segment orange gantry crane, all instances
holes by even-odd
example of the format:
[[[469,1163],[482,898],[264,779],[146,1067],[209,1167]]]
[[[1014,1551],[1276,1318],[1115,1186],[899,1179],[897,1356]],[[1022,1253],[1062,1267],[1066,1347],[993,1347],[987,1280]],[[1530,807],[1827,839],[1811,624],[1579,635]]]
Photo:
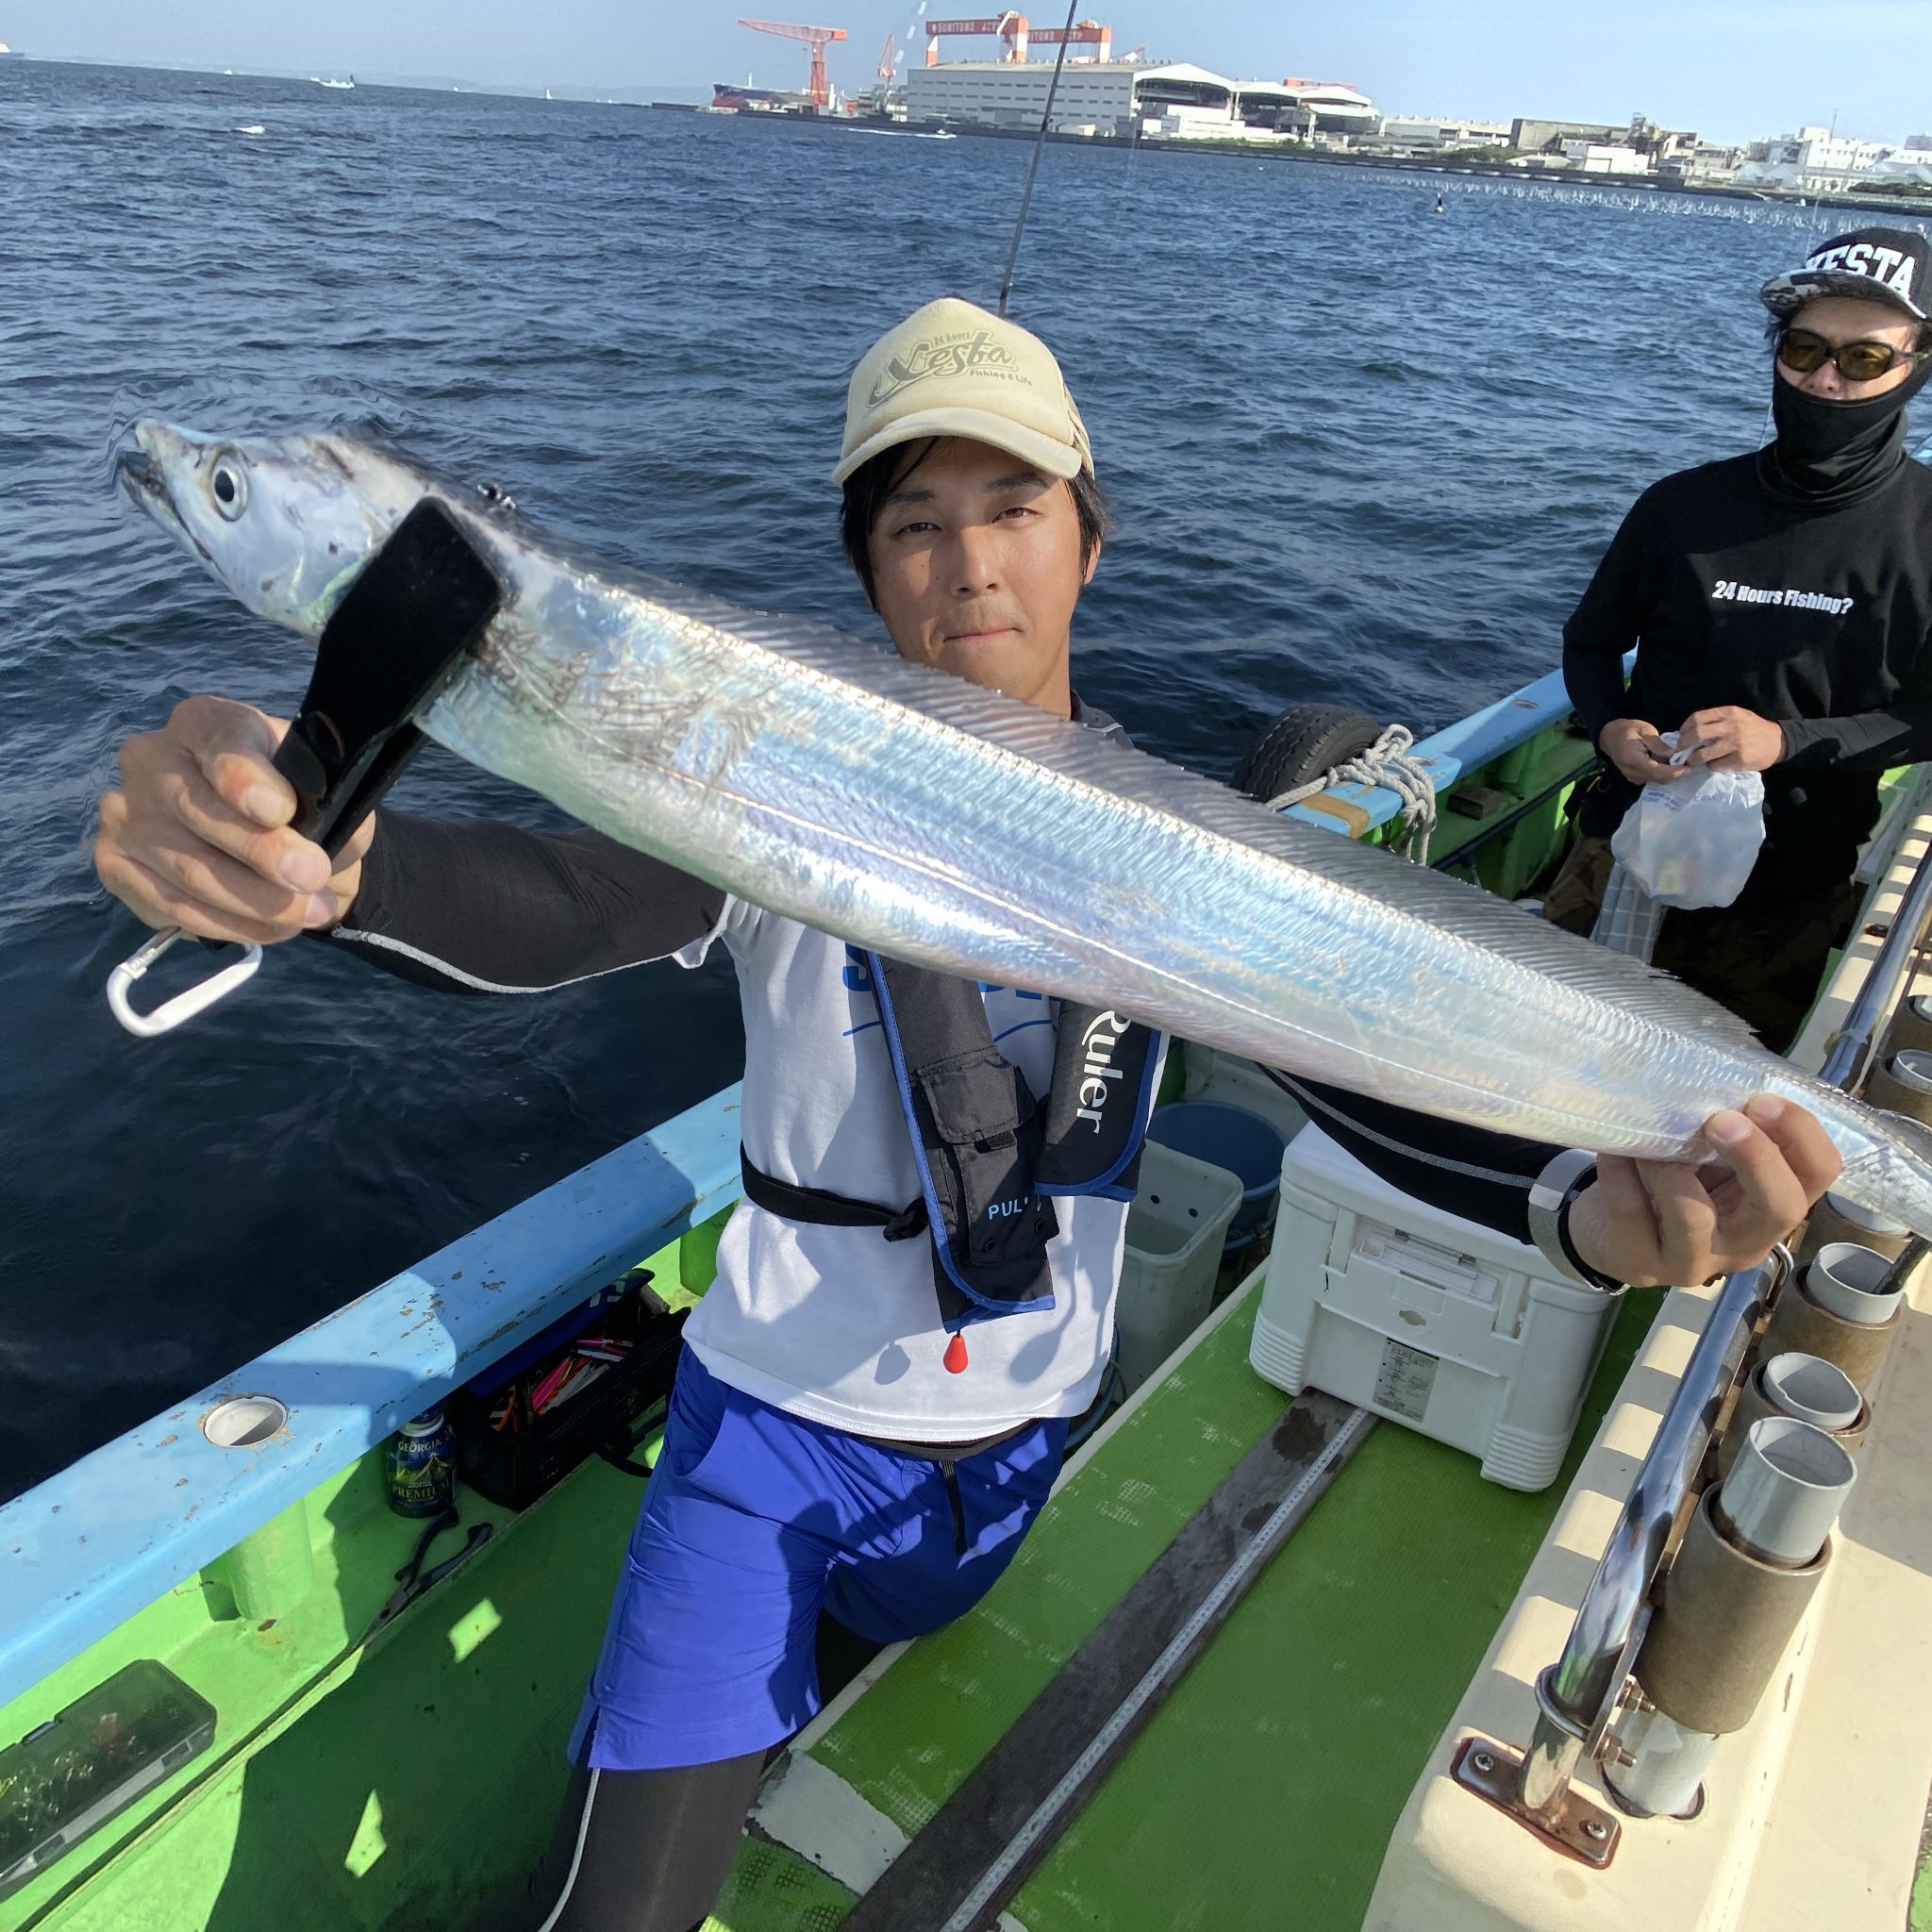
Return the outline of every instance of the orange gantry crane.
[[[929,67],[940,65],[939,41],[944,37],[972,37],[997,36],[1005,42],[1007,49],[1001,59],[1017,63],[1025,59],[1028,42],[1028,22],[1016,11],[1008,10],[998,16],[968,19],[927,20],[924,27],[928,42],[924,63]]]
[[[1001,60],[1023,63],[1027,58],[1029,44],[1058,46],[1063,42],[1069,45],[1091,45],[1096,48],[1095,59],[1106,62],[1111,54],[1111,27],[1086,18],[1069,28],[1030,28],[1026,17],[1010,9],[998,16],[964,19],[929,20],[924,26],[927,39],[926,66],[940,65],[939,41],[946,37],[999,37],[1007,45]]]
[[[824,66],[824,48],[830,42],[847,39],[846,30],[841,28],[761,21],[741,18],[738,23],[742,27],[803,42],[808,47],[810,64],[807,94],[815,108],[823,110],[829,105],[830,90]]]
[[[1093,58],[1099,62],[1108,62],[1111,57],[1111,27],[1088,18],[1076,22],[1071,28],[1041,28],[1033,31],[1031,38],[1035,45],[1058,45],[1063,42],[1070,45],[1093,45],[1096,50]]]

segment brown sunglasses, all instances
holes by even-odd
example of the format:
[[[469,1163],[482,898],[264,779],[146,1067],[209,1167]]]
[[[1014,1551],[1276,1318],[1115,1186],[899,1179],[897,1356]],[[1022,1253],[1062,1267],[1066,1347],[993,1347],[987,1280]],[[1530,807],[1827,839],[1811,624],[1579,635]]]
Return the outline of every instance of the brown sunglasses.
[[[1848,381],[1863,383],[1878,379],[1901,365],[1925,360],[1926,351],[1902,350],[1880,341],[1865,340],[1835,345],[1809,330],[1789,329],[1779,337],[1775,351],[1776,361],[1796,374],[1810,374],[1831,361]]]

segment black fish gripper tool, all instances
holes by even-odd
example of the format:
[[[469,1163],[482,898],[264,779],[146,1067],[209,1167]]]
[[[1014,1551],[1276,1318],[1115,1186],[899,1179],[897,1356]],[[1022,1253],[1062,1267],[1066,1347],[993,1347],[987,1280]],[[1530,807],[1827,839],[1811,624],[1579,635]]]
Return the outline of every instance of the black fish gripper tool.
[[[295,790],[298,805],[291,827],[336,857],[425,741],[414,720],[449,682],[504,602],[504,588],[491,564],[440,501],[425,496],[406,516],[352,585],[322,634],[309,689],[273,762]],[[169,1031],[218,1001],[251,977],[261,960],[260,945],[246,945],[242,957],[145,1015],[135,1011],[128,998],[132,986],[183,933],[176,927],[156,934],[108,975],[108,1003],[124,1028],[144,1039]]]

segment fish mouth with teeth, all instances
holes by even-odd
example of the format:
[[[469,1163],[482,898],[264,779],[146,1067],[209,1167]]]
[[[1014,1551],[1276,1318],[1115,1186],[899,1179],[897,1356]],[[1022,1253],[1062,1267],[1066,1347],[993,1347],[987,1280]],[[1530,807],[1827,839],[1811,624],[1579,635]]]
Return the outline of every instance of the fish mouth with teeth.
[[[131,441],[114,454],[114,476],[133,500],[143,508],[149,508],[149,498],[172,511],[172,504],[166,483],[158,466],[151,456],[136,442]]]
[[[129,498],[166,530],[190,545],[207,564],[214,564],[210,551],[179,514],[162,467],[138,439],[137,431],[113,455],[113,476]]]

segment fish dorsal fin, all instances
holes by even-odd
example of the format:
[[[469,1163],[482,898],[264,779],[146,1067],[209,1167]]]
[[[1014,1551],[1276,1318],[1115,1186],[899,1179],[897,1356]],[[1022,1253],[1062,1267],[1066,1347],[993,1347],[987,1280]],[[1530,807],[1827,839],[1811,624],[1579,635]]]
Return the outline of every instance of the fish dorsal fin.
[[[1740,1018],[1667,973],[1562,930],[1480,889],[1336,832],[1290,819],[1220,783],[1032,706],[927,666],[916,665],[822,623],[741,608],[658,581],[634,579],[631,587],[683,616],[716,628],[887,704],[897,705],[1045,772],[1060,782],[1097,789],[1297,868],[1338,891],[1362,895],[1397,913],[1550,977],[1587,998],[1603,1002],[1632,1022],[1702,1033],[1773,1057]]]

